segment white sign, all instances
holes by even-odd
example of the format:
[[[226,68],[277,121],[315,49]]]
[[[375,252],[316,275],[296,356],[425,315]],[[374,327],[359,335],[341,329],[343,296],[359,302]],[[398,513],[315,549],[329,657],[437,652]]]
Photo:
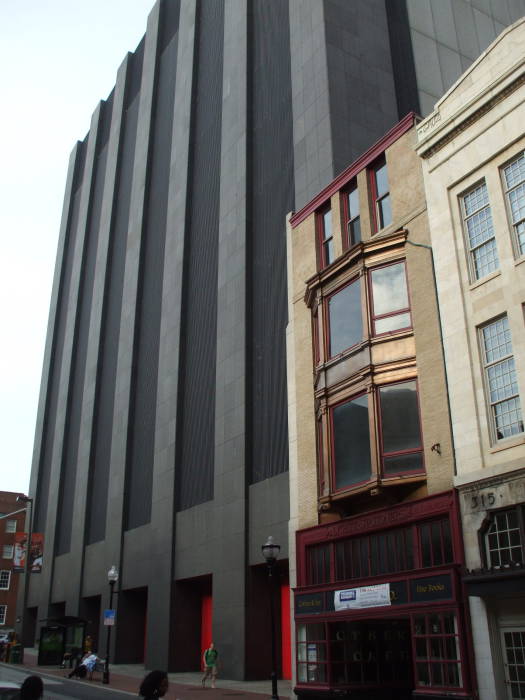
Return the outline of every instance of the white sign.
[[[111,609],[105,609],[104,612],[104,625],[107,626],[115,626],[116,610],[112,609]]]
[[[335,591],[334,596],[334,609],[337,611],[348,609],[359,609],[372,607],[391,606],[390,591],[390,584],[386,583],[339,591]]]

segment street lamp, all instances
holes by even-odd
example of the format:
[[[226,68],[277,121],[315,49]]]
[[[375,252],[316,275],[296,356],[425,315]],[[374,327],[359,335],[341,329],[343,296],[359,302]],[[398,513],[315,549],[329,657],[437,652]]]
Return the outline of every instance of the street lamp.
[[[20,662],[24,663],[24,649],[25,635],[27,632],[26,618],[28,594],[30,577],[29,578],[30,571],[31,545],[33,530],[33,499],[20,493],[17,497],[17,502],[26,503],[26,511],[29,515],[29,530],[26,544],[24,582],[21,617],[20,630],[21,655]]]
[[[105,664],[104,669],[102,682],[105,684],[109,684],[110,679],[109,668],[110,644],[111,630],[112,624],[107,624],[106,654]],[[118,581],[119,575],[117,567],[112,565],[107,574],[108,582],[110,587],[109,606],[109,610],[112,610],[114,590],[115,583]]]
[[[272,693],[272,700],[279,700],[277,692],[276,653],[275,626],[275,594],[274,569],[280,550],[280,545],[274,543],[272,536],[269,536],[266,543],[262,547],[262,554],[268,566],[268,577],[270,592],[270,605],[271,637],[272,667],[271,675]]]

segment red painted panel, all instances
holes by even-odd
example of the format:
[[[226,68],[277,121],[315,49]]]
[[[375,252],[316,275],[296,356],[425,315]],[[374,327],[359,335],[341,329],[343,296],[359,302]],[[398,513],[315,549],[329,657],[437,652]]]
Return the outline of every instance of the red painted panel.
[[[212,641],[212,595],[206,594],[202,596],[201,605],[201,650],[207,649]]]
[[[292,676],[291,657],[291,634],[290,611],[290,588],[288,582],[281,584],[281,631],[282,675],[283,679],[291,680]]]

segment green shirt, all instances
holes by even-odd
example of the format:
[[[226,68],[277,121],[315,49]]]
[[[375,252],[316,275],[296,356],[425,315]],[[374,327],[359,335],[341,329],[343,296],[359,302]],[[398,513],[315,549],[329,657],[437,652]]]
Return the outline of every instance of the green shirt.
[[[207,649],[204,654],[205,664],[207,666],[215,666],[216,664],[218,653],[216,649]]]

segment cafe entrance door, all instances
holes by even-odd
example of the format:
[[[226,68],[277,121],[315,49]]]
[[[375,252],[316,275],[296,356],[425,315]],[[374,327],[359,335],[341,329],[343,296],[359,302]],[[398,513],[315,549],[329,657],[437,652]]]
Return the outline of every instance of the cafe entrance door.
[[[363,692],[362,698],[408,700],[414,688],[412,660],[410,624],[408,619],[389,619],[383,620],[341,621],[330,623],[330,642],[331,676],[333,686],[352,688],[352,698],[360,698],[359,690]]]

